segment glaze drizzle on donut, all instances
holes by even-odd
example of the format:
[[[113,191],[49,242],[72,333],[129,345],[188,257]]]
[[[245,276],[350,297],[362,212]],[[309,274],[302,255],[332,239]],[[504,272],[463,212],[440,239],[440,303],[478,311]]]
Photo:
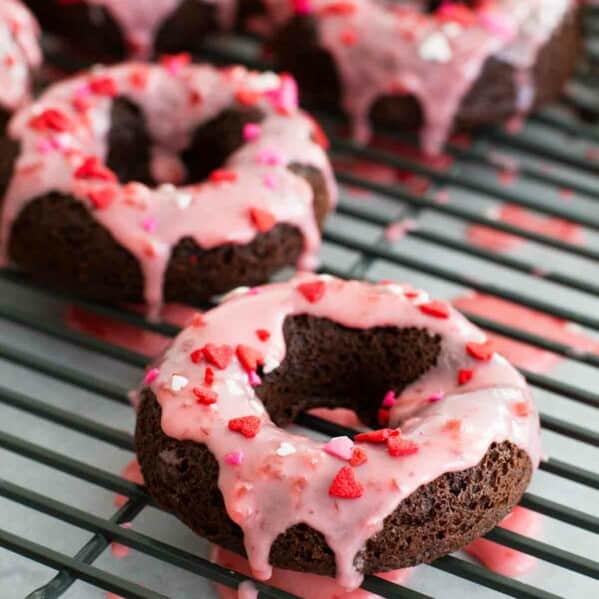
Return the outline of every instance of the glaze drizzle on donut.
[[[289,19],[293,4],[298,15],[313,15],[317,22],[319,43],[334,59],[342,85],[342,105],[353,121],[356,136],[363,141],[369,137],[369,112],[377,98],[392,95],[412,95],[418,100],[423,114],[422,146],[429,154],[438,152],[447,138],[462,100],[478,78],[487,59],[493,57],[512,65],[516,69],[517,110],[523,114],[533,106],[535,94],[530,73],[539,51],[576,4],[575,0],[484,0],[477,2],[435,2],[433,12],[426,12],[432,3],[416,0],[397,3],[380,0],[297,0],[287,3],[280,0],[264,0],[275,22],[283,23]]]
[[[149,2],[145,0],[83,0],[92,7],[97,6],[105,8],[120,26],[129,48],[134,56],[140,57],[146,57],[151,54],[156,34],[162,24],[177,8],[183,0],[153,0]],[[219,20],[223,29],[230,29],[234,23],[237,0],[196,0],[216,7]]]
[[[27,9],[18,0],[3,0],[0,4],[0,107],[12,111],[20,106],[29,99],[31,80],[31,70],[37,68],[41,63],[41,52],[39,46],[39,31],[37,23]]]
[[[382,529],[384,521],[409,494],[445,473],[462,471],[479,463],[493,442],[509,441],[527,452],[534,466],[538,465],[540,448],[539,421],[525,381],[505,359],[494,352],[481,331],[445,303],[430,301],[426,294],[399,285],[346,282],[330,277],[304,276],[287,283],[266,286],[235,294],[221,306],[194,319],[146,375],[145,384],[153,391],[162,409],[161,427],[168,437],[205,444],[219,463],[219,485],[229,517],[243,529],[245,547],[254,576],[267,580],[271,574],[269,552],[277,536],[301,522],[321,532],[335,555],[337,579],[347,589],[357,588],[363,578],[354,560],[368,539]],[[324,443],[290,433],[273,424],[256,392],[260,368],[266,377],[281,364],[287,351],[282,327],[286,317],[305,314],[330,320],[347,327],[366,330],[375,327],[415,327],[441,337],[441,350],[435,366],[396,396],[392,391],[380,399],[388,414],[390,427],[349,438],[336,438]],[[464,378],[459,373],[468,371],[472,375]]]
[[[320,239],[314,213],[313,192],[306,180],[287,169],[292,162],[316,167],[326,178],[329,201],[334,202],[336,190],[326,152],[313,140],[316,133],[314,121],[298,109],[296,84],[290,76],[251,72],[239,66],[221,70],[209,66],[188,64],[190,58],[183,55],[165,58],[160,66],[132,63],[95,70],[51,87],[38,101],[18,114],[9,126],[9,134],[22,145],[4,203],[2,229],[3,251],[6,259],[11,225],[28,202],[53,190],[73,195],[88,207],[95,219],[138,259],[144,275],[146,304],[157,310],[162,300],[164,274],[174,245],[182,238],[191,237],[204,249],[227,243],[243,244],[280,222],[296,226],[304,236],[303,266],[313,266]],[[188,147],[195,129],[231,106],[253,106],[264,115],[262,121],[245,126],[245,144],[230,156],[222,168],[213,172],[205,182],[177,187],[169,183],[152,188],[137,182],[121,184],[105,165],[112,102],[116,96],[132,101],[144,114],[153,146],[151,167],[158,181],[162,172],[181,164],[179,154]]]

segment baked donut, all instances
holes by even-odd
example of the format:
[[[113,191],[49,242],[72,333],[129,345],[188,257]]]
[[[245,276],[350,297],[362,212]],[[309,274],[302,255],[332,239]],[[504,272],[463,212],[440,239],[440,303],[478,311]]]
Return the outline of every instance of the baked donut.
[[[422,148],[429,153],[438,153],[453,128],[463,129],[486,123],[495,123],[517,114],[524,114],[557,97],[574,66],[580,41],[579,3],[575,0],[470,0],[457,1],[407,0],[399,4],[385,0],[296,0],[288,4],[285,0],[264,0],[272,16],[282,26],[272,45],[281,68],[294,74],[308,103],[343,108],[352,121],[357,139],[367,139],[371,122],[380,127],[420,128]],[[296,6],[296,16],[291,15],[291,3]]]
[[[17,0],[3,0],[0,4],[0,136],[4,132],[7,121],[15,110],[29,100],[33,73],[39,66],[41,62],[41,54],[39,46],[39,30],[36,21],[27,9]]]
[[[240,66],[220,70],[210,66],[189,64],[189,56],[179,55],[164,58],[160,65],[133,63],[93,70],[52,86],[37,101],[18,113],[9,124],[9,135],[16,145],[11,173],[0,174],[0,186],[8,184],[2,212],[2,255],[39,279],[97,300],[120,303],[144,303],[156,312],[163,300],[196,303],[237,286],[261,283],[282,266],[296,264],[312,267],[320,242],[320,227],[337,196],[329,161],[321,145],[326,141],[315,122],[297,107],[297,89],[291,76],[251,72]]]
[[[129,56],[145,58],[153,54],[174,53],[185,51],[197,53],[206,34],[221,30],[230,30],[260,8],[260,0],[72,0],[65,2],[58,0],[27,0],[28,4],[38,17],[44,29],[58,34],[78,48],[92,54],[94,58],[107,60],[124,58]]]
[[[362,576],[431,561],[465,545],[497,524],[517,504],[540,458],[539,418],[524,379],[504,358],[495,353],[482,332],[444,302],[430,300],[425,293],[394,284],[377,285],[308,274],[290,282],[264,286],[234,297],[206,314],[197,316],[146,374],[140,397],[135,438],[137,454],[149,492],[162,507],[173,512],[194,530],[224,548],[247,556],[255,576],[268,580],[272,566],[333,576],[347,589],[359,586]],[[351,408],[377,430],[321,442],[283,430],[299,412],[318,406]]]

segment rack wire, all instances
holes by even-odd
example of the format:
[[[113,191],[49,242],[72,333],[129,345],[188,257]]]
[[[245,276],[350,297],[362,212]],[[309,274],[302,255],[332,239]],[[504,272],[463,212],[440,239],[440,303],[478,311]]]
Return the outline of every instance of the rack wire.
[[[544,110],[514,135],[497,128],[480,131],[473,144],[449,143],[448,164],[441,168],[421,160],[414,152],[396,151],[394,144],[410,147],[411,140],[385,134],[382,145],[365,147],[344,136],[345,123],[339,115],[319,114],[332,143],[342,195],[337,215],[331,219],[325,230],[322,270],[343,277],[373,279],[396,276],[428,283],[441,292],[470,289],[574,324],[599,340],[599,285],[590,273],[599,273],[599,87],[592,77],[597,70],[599,39],[599,10],[586,10],[587,47],[584,59],[560,104]],[[73,555],[12,532],[0,516],[0,547],[57,571],[54,577],[27,597],[34,599],[62,598],[80,580],[124,597],[151,599],[166,596],[144,585],[95,565],[111,542],[118,542],[166,564],[232,588],[249,578],[172,544],[134,529],[120,527],[150,509],[158,509],[144,488],[90,462],[56,450],[0,425],[0,449],[126,498],[124,505],[106,517],[8,480],[0,479],[0,497],[91,534]],[[590,492],[596,509],[599,474],[596,469],[599,443],[599,354],[593,350],[579,350],[543,332],[532,332],[516,323],[468,312],[466,316],[487,331],[559,356],[586,374],[582,379],[520,369],[536,393],[548,394],[549,400],[542,402],[542,428],[574,447],[566,461],[552,456],[542,459],[540,472]],[[41,297],[52,306],[68,303],[139,330],[171,337],[179,331],[173,324],[148,322],[138,313],[91,302],[40,287],[15,270],[0,270],[0,284],[7,293],[0,303],[0,321],[8,325],[141,372],[149,357],[66,326],[63,321],[42,316],[16,299],[10,289]],[[126,405],[128,385],[105,375],[16,344],[0,338],[0,361],[68,386],[73,394],[88,393]],[[3,382],[0,386],[0,411],[17,411],[131,454],[134,450],[132,434]],[[485,535],[489,539],[591,580],[599,579],[597,553],[588,555],[498,528]],[[448,556],[432,563],[434,570],[513,597],[547,599],[564,595],[495,573],[460,557]],[[558,218],[582,227],[588,239],[583,245],[497,219],[479,208],[504,202],[549,218]],[[548,499],[543,490],[525,493],[520,504],[585,534],[599,535],[597,511],[575,508],[570,502]],[[463,230],[474,225],[517,237],[535,250],[528,256],[481,248],[464,240]],[[269,67],[258,56],[256,45],[246,39],[208,42],[205,56],[219,62],[242,62],[250,66]],[[349,159],[425,178],[425,191],[375,179],[371,174],[357,174],[343,164]],[[385,597],[422,599],[441,595],[441,589],[423,592],[367,575],[362,588]],[[296,424],[320,434],[335,435],[356,432],[305,413]],[[384,237],[385,229],[401,218],[416,219],[420,226],[406,229],[403,239],[392,243]],[[505,164],[506,157],[517,165],[518,182],[508,188],[495,181],[496,168]],[[262,597],[285,598],[293,596],[266,583],[254,581]],[[455,199],[465,195],[470,201],[439,202],[439,193],[449,190]],[[570,406],[580,406],[586,416],[582,423],[571,417]],[[355,191],[374,195],[375,202],[356,200]],[[437,259],[439,253],[456,255],[456,263]],[[579,465],[576,455],[591,456],[588,467]],[[552,407],[553,400],[566,407],[558,416]],[[574,197],[574,201],[559,201],[560,190]],[[574,588],[571,596],[590,596],[586,582],[583,595]]]

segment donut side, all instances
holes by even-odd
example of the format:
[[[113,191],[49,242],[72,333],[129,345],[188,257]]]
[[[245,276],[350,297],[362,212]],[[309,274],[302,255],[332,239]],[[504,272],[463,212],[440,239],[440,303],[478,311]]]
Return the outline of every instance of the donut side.
[[[418,489],[399,504],[393,513],[386,518],[381,532],[373,536],[356,558],[356,566],[364,575],[426,563],[456,550],[489,531],[510,512],[520,499],[532,476],[532,463],[525,452],[509,442],[492,444],[479,464],[462,472],[449,472]],[[135,437],[137,454],[148,490],[160,506],[174,513],[195,532],[228,549],[245,556],[242,530],[228,517],[218,483],[218,464],[206,446],[189,441],[179,441],[164,435],[161,426],[161,410],[152,392],[146,389],[142,396]],[[300,524],[292,527],[277,538],[271,548],[270,561],[273,566],[331,576],[336,574],[335,557],[321,533],[306,525]]]
[[[99,5],[93,6],[83,0],[72,3],[61,3],[56,0],[27,0],[27,3],[39,19],[44,29],[57,35],[80,52],[87,54],[90,59],[110,61],[122,60],[140,50],[133,47],[128,39],[128,34],[123,25],[107,7]],[[180,0],[174,11],[166,15],[153,35],[152,48],[140,51],[156,55],[184,52],[199,54],[206,35],[222,30],[225,25],[219,15],[218,2],[203,0]],[[264,10],[259,0],[232,0],[235,11],[233,27],[238,28],[243,21]]]
[[[334,59],[320,44],[318,19],[312,15],[295,16],[274,37],[271,45],[280,67],[292,73],[298,81],[304,104],[338,110],[341,105],[342,85]],[[459,130],[502,121],[518,112],[518,90],[516,84],[516,70],[512,65],[490,56],[485,62],[480,74],[467,94],[463,99],[455,116],[453,128]],[[580,7],[568,12],[560,25],[540,50],[532,72],[532,84],[536,92],[531,111],[556,99],[574,68],[581,44],[582,36]],[[419,130],[423,124],[423,112],[416,98],[409,95],[384,95],[375,100],[370,111],[370,122],[378,128],[388,127],[410,130]]]

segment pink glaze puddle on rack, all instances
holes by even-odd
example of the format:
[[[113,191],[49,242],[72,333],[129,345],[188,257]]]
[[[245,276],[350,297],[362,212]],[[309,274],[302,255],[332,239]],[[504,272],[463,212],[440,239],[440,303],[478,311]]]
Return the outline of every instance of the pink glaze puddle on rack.
[[[121,475],[125,480],[143,486],[145,483],[140,467],[139,463],[136,458],[133,458],[125,467],[122,472]],[[116,494],[114,500],[116,507],[121,507],[125,505],[128,499],[125,495]]]
[[[204,315],[203,324],[183,330],[156,365],[158,373],[149,384],[162,408],[162,427],[167,436],[206,444],[220,464],[219,486],[229,515],[243,530],[247,554],[255,577],[265,580],[271,576],[270,547],[277,535],[300,521],[322,532],[336,557],[338,583],[349,590],[359,587],[362,577],[355,569],[354,557],[368,539],[381,529],[384,520],[407,495],[447,471],[458,471],[478,464],[492,442],[510,441],[528,452],[535,466],[540,458],[538,416],[523,378],[500,356],[491,352],[482,361],[471,356],[466,345],[485,343],[485,336],[456,312],[445,306],[447,318],[435,318],[425,309],[430,301],[424,292],[408,291],[397,285],[372,285],[323,277],[305,276],[288,283],[254,289],[250,294],[232,296],[226,303]],[[257,348],[264,357],[266,372],[277,367],[286,355],[282,325],[287,315],[308,314],[329,319],[352,328],[388,326],[424,328],[444,339],[438,365],[404,391],[390,410],[391,427],[403,421],[402,438],[417,445],[419,451],[401,459],[394,458],[381,446],[363,446],[369,460],[354,471],[363,495],[353,500],[330,496],[328,490],[345,462],[323,450],[323,443],[279,429],[270,421],[241,362],[234,357],[222,371],[218,370],[211,390],[217,397],[216,403],[204,405],[194,390],[204,387],[205,365],[193,363],[189,353],[209,343]],[[249,439],[229,428],[231,419],[251,416],[260,431]],[[465,384],[458,384],[458,369],[473,369],[474,377]],[[267,341],[257,341],[257,328],[271,332]],[[242,452],[242,463],[228,461],[226,456]],[[318,291],[317,297],[300,291],[306,287]]]
[[[1,0],[0,9],[0,106],[12,111],[22,105],[29,100],[32,83],[29,70],[36,69],[41,65],[42,59],[39,43],[40,32],[37,23],[27,9],[21,3],[14,0]]]
[[[283,569],[274,569],[269,584],[302,598],[309,599],[379,599],[380,596],[361,589],[348,592],[338,585],[333,578]],[[212,544],[210,555],[213,562],[223,567],[232,569],[245,575],[252,575],[247,559]],[[236,590],[216,584],[220,599],[251,599],[252,595],[245,594],[245,589]],[[409,568],[380,574],[378,576],[396,584],[402,584],[408,579],[412,569]]]
[[[457,309],[488,318],[506,325],[517,323],[520,329],[567,345],[582,352],[591,352],[599,355],[599,342],[578,329],[570,323],[523,306],[506,301],[496,297],[482,294],[473,291],[454,299],[452,303]],[[508,358],[515,365],[540,374],[548,373],[566,358],[559,355],[494,333],[488,333],[488,337],[494,341],[498,351]]]
[[[579,225],[556,217],[549,217],[534,213],[516,205],[504,204],[492,214],[500,222],[515,226],[531,232],[537,233],[558,239],[562,241],[574,244],[582,244],[584,240],[583,231]],[[500,252],[507,252],[515,249],[526,243],[526,239],[477,224],[467,228],[467,238],[471,243],[489,250]]]
[[[463,549],[468,554],[476,559],[493,572],[507,576],[514,577],[523,575],[531,571],[537,565],[537,560],[531,556],[483,538],[478,538]],[[535,512],[518,506],[498,525],[502,528],[529,537],[535,537],[540,532],[542,517]]]

